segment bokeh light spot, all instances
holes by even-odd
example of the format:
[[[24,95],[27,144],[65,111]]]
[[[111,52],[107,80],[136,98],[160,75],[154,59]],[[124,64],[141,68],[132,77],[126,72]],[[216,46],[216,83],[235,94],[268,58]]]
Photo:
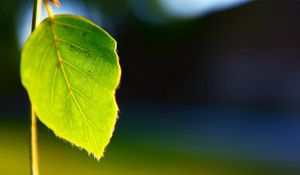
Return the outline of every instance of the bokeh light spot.
[[[252,0],[159,0],[160,5],[164,8],[167,13],[172,16],[182,18],[188,18],[201,16],[206,14],[220,10],[222,10],[240,5],[250,2]]]

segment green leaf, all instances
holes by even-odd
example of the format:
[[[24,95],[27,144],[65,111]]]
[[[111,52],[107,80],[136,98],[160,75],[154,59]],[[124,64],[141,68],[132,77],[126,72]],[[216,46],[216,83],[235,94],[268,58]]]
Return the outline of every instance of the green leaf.
[[[93,154],[96,158],[100,159],[112,135],[117,117],[118,109],[115,98],[115,91],[119,83],[121,74],[118,57],[116,53],[116,41],[107,33],[95,24],[81,17],[70,15],[55,15],[54,17],[45,19],[34,31],[27,41],[22,51],[21,68],[21,75],[22,83],[29,95],[30,100],[40,120],[58,136],[85,150]]]

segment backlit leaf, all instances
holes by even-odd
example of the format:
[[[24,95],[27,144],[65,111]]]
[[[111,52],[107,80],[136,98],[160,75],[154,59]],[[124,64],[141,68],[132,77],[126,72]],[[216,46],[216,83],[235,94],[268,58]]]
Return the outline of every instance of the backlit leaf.
[[[95,24],[81,17],[70,15],[56,15],[51,18],[45,19],[35,30],[27,41],[22,51],[21,70],[22,83],[28,92],[30,100],[40,120],[58,136],[87,151],[93,154],[96,158],[100,159],[112,135],[117,117],[118,109],[115,98],[115,92],[120,80],[120,69],[118,57],[116,53],[116,42],[109,34]]]

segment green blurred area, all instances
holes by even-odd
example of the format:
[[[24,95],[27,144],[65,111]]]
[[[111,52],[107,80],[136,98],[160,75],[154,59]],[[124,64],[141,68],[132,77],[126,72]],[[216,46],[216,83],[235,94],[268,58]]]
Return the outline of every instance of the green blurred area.
[[[51,175],[55,174],[62,175],[121,175],[182,175],[186,174],[193,175],[267,175],[300,174],[299,168],[293,168],[269,162],[260,162],[245,160],[230,159],[225,157],[208,154],[193,153],[183,150],[169,149],[165,146],[173,146],[171,145],[162,145],[157,141],[153,140],[149,141],[150,136],[145,136],[145,139],[138,139],[116,132],[116,135],[107,149],[105,156],[100,162],[89,156],[88,157],[86,152],[73,147],[57,138],[51,131],[41,124],[39,128],[40,133],[39,138],[40,150],[39,148],[40,158],[40,166],[41,174],[46,175]],[[23,124],[27,122],[14,121],[10,120],[9,122],[1,120],[0,131],[1,146],[0,153],[1,157],[0,164],[0,175],[24,175],[29,174],[29,144],[29,128]]]

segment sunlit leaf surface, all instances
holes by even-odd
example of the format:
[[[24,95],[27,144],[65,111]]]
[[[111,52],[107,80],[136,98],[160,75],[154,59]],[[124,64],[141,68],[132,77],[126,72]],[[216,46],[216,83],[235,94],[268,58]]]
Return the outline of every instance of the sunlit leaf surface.
[[[112,135],[116,121],[118,109],[115,98],[115,91],[118,85],[120,78],[120,68],[116,51],[116,43],[114,39],[101,28],[89,21],[81,17],[69,15],[57,15],[43,21],[34,31],[26,43],[22,51],[21,70],[22,83],[28,92],[31,102],[40,120],[48,127],[53,130],[56,135],[93,154],[96,158],[100,159]]]

